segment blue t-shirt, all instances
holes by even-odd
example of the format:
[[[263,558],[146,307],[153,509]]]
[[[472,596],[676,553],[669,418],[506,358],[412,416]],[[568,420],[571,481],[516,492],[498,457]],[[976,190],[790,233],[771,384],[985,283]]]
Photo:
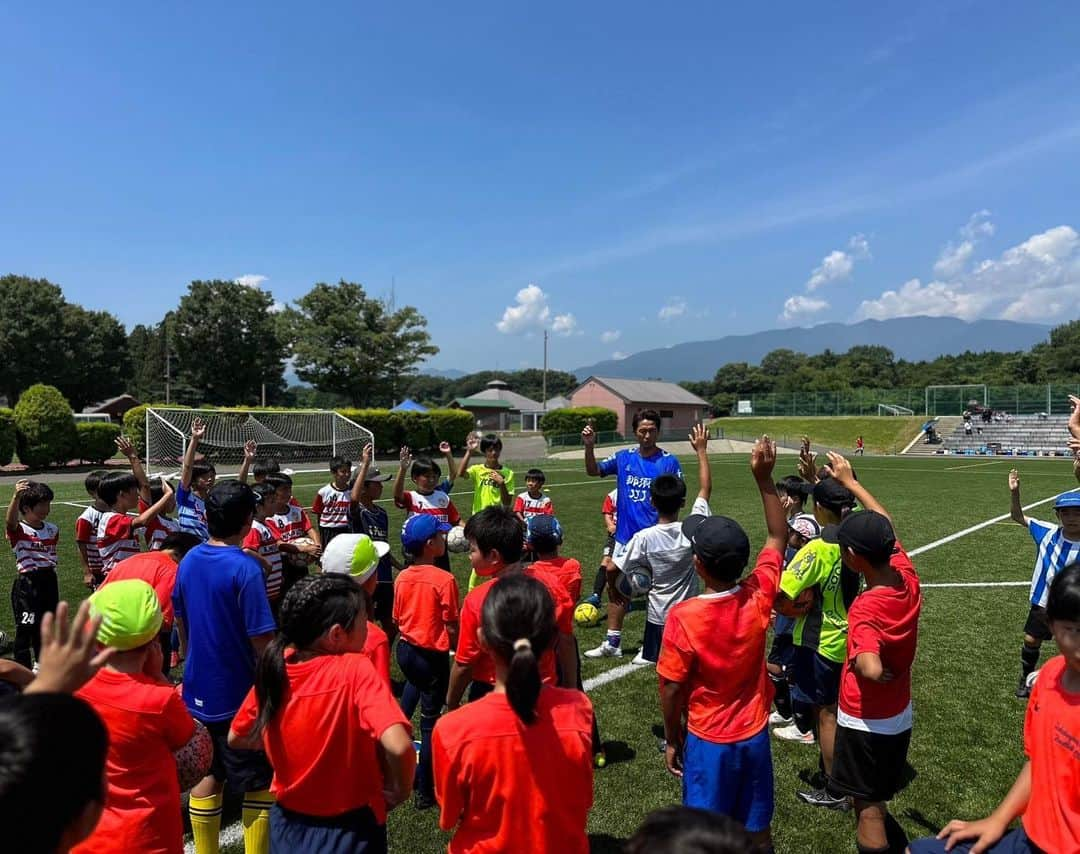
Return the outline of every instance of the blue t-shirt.
[[[1080,560],[1080,542],[1074,542],[1065,538],[1060,526],[1034,519],[1029,519],[1029,532],[1036,544],[1037,551],[1030,593],[1031,604],[1045,609],[1050,585],[1058,571]]]
[[[377,505],[371,510],[359,504],[354,507],[352,514],[352,532],[366,534],[375,542],[388,542],[388,512]],[[387,554],[381,558],[377,568],[377,581],[383,583],[393,582],[391,556]]]
[[[172,597],[176,616],[183,621],[188,637],[188,655],[184,669],[183,698],[192,716],[204,722],[229,720],[236,714],[254,681],[255,653],[249,638],[275,631],[276,625],[267,597],[264,574],[258,561],[237,547],[202,544],[189,551],[180,562]]]
[[[181,531],[197,535],[204,541],[209,540],[209,535],[206,518],[205,502],[198,495],[186,488],[182,484],[177,487],[175,494],[177,509],[177,520]]]
[[[672,474],[682,478],[681,467],[676,457],[661,449],[651,456],[646,458],[641,456],[637,448],[620,450],[599,463],[599,470],[602,476],[617,475],[617,505],[618,510],[615,537],[616,543],[625,544],[638,531],[658,523],[658,514],[651,502],[650,489],[653,479],[662,474]]]

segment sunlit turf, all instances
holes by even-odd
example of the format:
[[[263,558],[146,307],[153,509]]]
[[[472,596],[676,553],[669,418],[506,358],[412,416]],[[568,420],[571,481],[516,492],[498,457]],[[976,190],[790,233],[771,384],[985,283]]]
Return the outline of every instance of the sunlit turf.
[[[913,778],[891,807],[911,836],[932,832],[954,817],[976,818],[989,813],[1007,790],[1023,761],[1021,733],[1024,705],[1012,696],[1018,671],[1020,637],[1027,606],[1025,587],[927,588],[914,682],[916,720],[910,756]],[[854,461],[860,478],[893,514],[901,541],[910,551],[1008,511],[1007,471],[1019,467],[1025,504],[1077,486],[1065,461],[869,458]],[[609,766],[595,774],[595,803],[589,826],[594,851],[616,851],[650,810],[680,800],[679,784],[665,772],[654,732],[661,722],[655,672],[640,669],[591,693],[603,736],[609,744]],[[914,561],[924,583],[1029,581],[1035,550],[1028,534],[1016,524],[1002,521],[918,555]],[[817,810],[797,803],[794,793],[817,767],[816,748],[775,742],[776,813],[773,826],[778,852],[825,852],[854,850],[852,816]],[[551,495],[567,536],[564,552],[582,561],[586,591],[590,588],[605,537],[599,508],[613,481],[587,478],[580,464],[562,461],[545,466]],[[714,456],[712,510],[736,518],[746,529],[755,548],[764,541],[764,524],[757,493],[745,457]],[[72,533],[79,509],[60,502],[85,502],[80,483],[57,483],[52,519],[61,526],[60,569],[62,596],[77,601],[83,593]],[[409,803],[390,815],[391,850],[402,852],[442,851],[447,837],[437,829],[437,811],[416,812]],[[296,475],[296,496],[307,505],[327,478],[318,473]],[[623,644],[630,655],[640,643],[644,617],[632,613],[627,620]],[[587,678],[628,660],[585,660],[582,674]],[[599,644],[604,629],[577,629],[582,650]],[[472,498],[464,482],[451,494],[462,513],[468,515]],[[466,557],[455,554],[452,564],[464,592],[468,571]],[[690,494],[697,490],[696,462],[683,459]],[[1030,515],[1053,520],[1051,503],[1029,511]],[[794,461],[781,457],[776,475],[789,473]],[[11,614],[0,611],[0,627],[11,634]],[[399,530],[402,514],[391,507],[391,530]],[[1,565],[8,580],[14,563],[9,556]],[[0,496],[8,499],[13,482],[0,486]],[[1053,653],[1053,643],[1044,646],[1044,657]]]

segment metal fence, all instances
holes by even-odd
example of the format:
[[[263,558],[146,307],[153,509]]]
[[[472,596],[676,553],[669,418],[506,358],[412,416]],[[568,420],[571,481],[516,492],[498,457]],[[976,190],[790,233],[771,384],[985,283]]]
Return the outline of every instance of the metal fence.
[[[1055,384],[1037,385],[991,386],[982,385],[922,387],[881,389],[859,389],[842,391],[793,392],[739,395],[731,415],[760,416],[844,416],[877,415],[880,404],[904,407],[921,416],[937,416],[960,415],[972,399],[995,410],[1018,414],[1068,414],[1071,410],[1068,399],[1069,394],[1080,395],[1080,384]]]

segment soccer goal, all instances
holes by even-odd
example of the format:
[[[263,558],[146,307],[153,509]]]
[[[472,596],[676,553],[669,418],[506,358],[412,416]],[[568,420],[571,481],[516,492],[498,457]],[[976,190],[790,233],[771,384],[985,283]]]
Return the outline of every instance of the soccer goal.
[[[879,403],[878,408],[878,416],[910,416],[914,415],[914,411],[910,408],[898,405]]]
[[[927,386],[925,391],[926,401],[926,409],[925,414],[927,418],[938,416],[952,416],[959,415],[974,404],[984,407],[988,406],[988,392],[986,384],[948,384]]]
[[[206,424],[206,432],[199,445],[199,456],[216,465],[221,473],[242,463],[245,443],[252,439],[257,443],[259,457],[276,459],[282,467],[302,471],[323,471],[332,456],[341,455],[352,461],[358,460],[364,446],[373,442],[373,434],[367,429],[336,412],[325,410],[281,411],[213,410],[179,409],[153,407],[146,410],[146,446],[147,472],[159,475],[178,472],[189,440],[192,423],[197,416]]]

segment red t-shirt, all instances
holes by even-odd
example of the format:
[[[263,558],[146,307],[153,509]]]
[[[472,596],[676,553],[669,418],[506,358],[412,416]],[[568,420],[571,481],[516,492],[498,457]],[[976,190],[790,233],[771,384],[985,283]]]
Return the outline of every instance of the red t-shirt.
[[[170,555],[158,550],[134,555],[116,564],[106,577],[101,586],[120,580],[135,579],[143,580],[154,588],[161,607],[163,618],[163,631],[171,627],[173,620],[172,592],[175,585],[178,565]]]
[[[582,583],[581,566],[579,561],[568,557],[558,556],[553,558],[537,560],[532,564],[533,568],[538,568],[558,578],[572,602],[577,602],[581,595]]]
[[[764,665],[766,633],[783,563],[783,554],[766,547],[761,552],[751,575],[726,592],[703,594],[674,606],[667,616],[657,670],[661,679],[686,684],[689,688],[688,728],[694,735],[714,743],[731,743],[753,737],[766,726],[773,693]]]
[[[384,680],[387,685],[391,685],[390,647],[388,637],[382,628],[370,619],[367,623],[367,632],[364,646],[362,651],[371,661],[377,672]]]
[[[165,538],[171,534],[180,531],[179,522],[171,518],[159,514],[149,521],[142,533],[148,550],[159,550]],[[140,514],[145,512],[151,505],[140,497],[138,506]]]
[[[490,652],[480,645],[477,634],[482,622],[481,618],[483,605],[495,579],[489,579],[467,594],[461,607],[458,647],[454,658],[461,665],[472,665],[471,678],[475,681],[495,684],[494,661]],[[573,631],[573,616],[574,604],[558,578],[533,564],[523,568],[523,573],[543,583],[554,599],[557,625],[561,635],[570,635]],[[554,650],[548,650],[542,655],[539,663],[542,680],[545,684],[554,685],[558,682]]]
[[[126,514],[113,511],[105,511],[99,521],[97,533],[97,544],[104,573],[109,573],[113,567],[123,560],[139,553],[140,549],[133,525],[134,518]]]
[[[180,696],[171,686],[162,684],[142,674],[123,674],[103,668],[76,694],[93,708],[105,724],[109,738],[106,766],[107,792],[105,809],[93,835],[72,850],[74,854],[131,854],[181,854],[184,849],[179,783],[173,753],[193,736],[194,723]]]
[[[447,848],[451,852],[499,852],[527,850],[533,854],[585,854],[589,849],[585,823],[594,798],[591,743],[592,707],[587,697],[580,691],[548,687],[541,690],[536,707],[537,721],[526,726],[512,709],[504,693],[494,693],[443,716],[435,726],[433,738],[433,763],[436,798],[441,806],[440,825],[445,831],[458,827]]]
[[[1024,729],[1024,749],[1031,763],[1031,797],[1022,818],[1023,830],[1040,849],[1049,852],[1080,852],[1080,693],[1066,693],[1061,681],[1067,666],[1063,655],[1048,660],[1040,671],[1028,701]]]
[[[382,793],[383,779],[377,747],[382,734],[397,723],[411,729],[390,689],[364,654],[323,655],[298,663],[290,655],[286,660],[288,687],[287,700],[263,733],[263,744],[274,771],[272,790],[282,807],[311,816],[332,816],[369,806],[380,824],[386,821],[386,804]],[[242,737],[250,732],[257,714],[257,702],[252,688],[232,722],[232,730]]]
[[[443,652],[450,650],[450,639],[447,630],[447,623],[456,623],[459,618],[459,590],[455,577],[449,573],[432,565],[411,565],[401,572],[394,583],[394,595],[393,618],[403,638],[417,647]]]
[[[843,668],[839,698],[839,709],[842,716],[854,719],[841,722],[846,726],[889,734],[906,731],[911,726],[911,669],[916,654],[918,621],[921,608],[921,596],[919,578],[907,554],[898,541],[889,565],[901,575],[902,587],[869,587],[855,598],[848,611],[847,659]],[[859,678],[852,667],[856,658],[862,652],[876,653],[893,676],[889,682],[877,682]],[[892,725],[880,726],[888,719]]]

